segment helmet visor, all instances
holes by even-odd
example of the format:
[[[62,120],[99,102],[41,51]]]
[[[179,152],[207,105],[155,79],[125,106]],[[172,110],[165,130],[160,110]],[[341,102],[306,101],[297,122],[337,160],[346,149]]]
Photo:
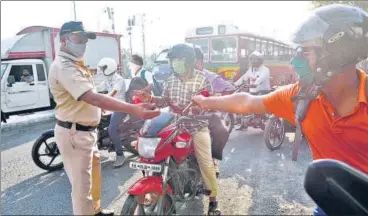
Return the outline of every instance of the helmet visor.
[[[314,14],[311,16],[298,27],[294,34],[293,34],[291,39],[293,43],[300,44],[309,42],[314,42],[316,43],[311,43],[310,46],[320,46],[322,45],[315,42],[322,41],[325,33],[329,27],[329,24],[325,22],[317,16]]]

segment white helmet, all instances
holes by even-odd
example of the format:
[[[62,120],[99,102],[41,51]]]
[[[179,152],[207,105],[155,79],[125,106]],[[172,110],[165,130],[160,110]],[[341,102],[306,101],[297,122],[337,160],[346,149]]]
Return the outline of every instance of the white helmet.
[[[117,64],[115,60],[107,57],[108,58],[102,58],[99,62],[97,66],[102,71],[105,76],[109,76],[116,72],[117,68]]]

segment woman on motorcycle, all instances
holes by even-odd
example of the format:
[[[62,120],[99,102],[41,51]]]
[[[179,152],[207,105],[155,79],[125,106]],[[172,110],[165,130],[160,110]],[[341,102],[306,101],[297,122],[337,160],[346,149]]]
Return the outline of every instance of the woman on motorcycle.
[[[115,60],[111,58],[104,58],[99,61],[98,65],[98,69],[103,73],[105,80],[97,87],[105,89],[109,92],[108,95],[117,99],[125,101],[125,95],[126,89],[125,85],[124,80],[121,76],[116,73],[117,68],[117,64]],[[114,112],[111,117],[109,126],[108,131],[110,137],[113,143],[116,154],[116,158],[114,163],[114,167],[118,167],[124,165],[125,158],[123,153],[123,149],[120,141],[119,130],[118,130],[120,122],[126,117],[126,113]]]

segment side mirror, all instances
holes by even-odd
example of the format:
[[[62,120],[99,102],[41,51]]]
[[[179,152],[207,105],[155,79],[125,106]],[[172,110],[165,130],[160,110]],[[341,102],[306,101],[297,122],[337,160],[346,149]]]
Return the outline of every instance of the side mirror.
[[[15,83],[15,77],[11,75],[12,76],[9,76],[7,80],[8,84],[9,87],[13,86],[11,85]]]
[[[133,104],[138,104],[142,103],[142,100],[137,96],[133,96],[132,99]]]

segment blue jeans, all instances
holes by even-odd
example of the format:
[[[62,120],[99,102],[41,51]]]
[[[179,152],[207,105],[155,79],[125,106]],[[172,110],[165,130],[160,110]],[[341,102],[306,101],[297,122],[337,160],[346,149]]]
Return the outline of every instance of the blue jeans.
[[[325,216],[326,215],[321,208],[317,206],[318,207],[314,210],[313,215],[314,216]]]
[[[120,139],[120,135],[119,126],[127,114],[122,112],[114,112],[111,117],[110,122],[108,129],[108,131],[110,138],[112,141],[117,155],[122,156],[123,154],[123,148]]]

